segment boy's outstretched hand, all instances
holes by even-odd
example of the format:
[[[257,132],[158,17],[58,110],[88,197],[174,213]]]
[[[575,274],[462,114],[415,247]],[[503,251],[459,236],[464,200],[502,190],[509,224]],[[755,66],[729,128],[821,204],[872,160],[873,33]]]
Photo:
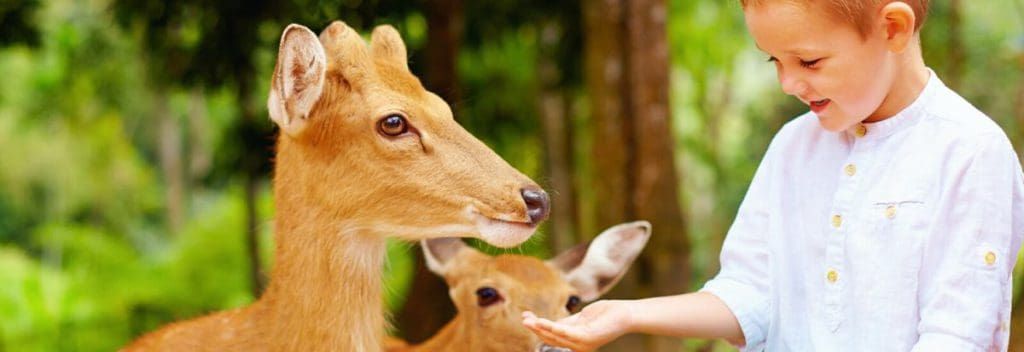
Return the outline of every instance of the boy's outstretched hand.
[[[631,322],[631,314],[627,301],[606,300],[608,301],[598,301],[585,307],[581,312],[559,320],[556,322],[538,317],[529,311],[523,313],[523,324],[548,345],[568,348],[577,352],[591,351],[611,341],[628,332]]]

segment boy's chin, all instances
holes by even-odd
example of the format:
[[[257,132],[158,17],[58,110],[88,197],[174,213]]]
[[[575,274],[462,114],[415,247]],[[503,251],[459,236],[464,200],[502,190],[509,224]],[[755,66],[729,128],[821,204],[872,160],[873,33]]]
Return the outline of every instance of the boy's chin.
[[[817,117],[822,128],[828,131],[833,132],[839,132],[844,131],[853,126],[842,119],[838,118],[834,116],[825,116],[816,114]]]

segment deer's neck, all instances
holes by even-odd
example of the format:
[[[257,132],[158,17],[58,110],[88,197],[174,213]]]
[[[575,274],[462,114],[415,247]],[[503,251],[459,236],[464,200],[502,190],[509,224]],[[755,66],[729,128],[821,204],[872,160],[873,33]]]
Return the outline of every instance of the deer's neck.
[[[276,197],[278,212],[275,221],[275,262],[269,285],[260,302],[263,322],[256,322],[267,327],[262,332],[273,346],[270,350],[321,351],[379,351],[385,325],[382,297],[381,274],[385,248],[384,238],[337,214],[290,202],[286,197]]]

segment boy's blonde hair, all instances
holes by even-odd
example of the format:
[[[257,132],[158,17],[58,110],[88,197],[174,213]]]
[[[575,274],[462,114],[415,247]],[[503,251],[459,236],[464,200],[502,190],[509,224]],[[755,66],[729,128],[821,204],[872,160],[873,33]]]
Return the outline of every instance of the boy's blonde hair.
[[[886,4],[899,1],[907,4],[913,9],[916,18],[915,25],[915,31],[919,30],[925,21],[928,11],[929,0],[739,0],[744,9],[750,6],[757,6],[772,1],[786,1],[807,6],[816,5],[838,19],[854,25],[862,36],[866,36],[872,32],[871,22],[873,18],[870,14]]]

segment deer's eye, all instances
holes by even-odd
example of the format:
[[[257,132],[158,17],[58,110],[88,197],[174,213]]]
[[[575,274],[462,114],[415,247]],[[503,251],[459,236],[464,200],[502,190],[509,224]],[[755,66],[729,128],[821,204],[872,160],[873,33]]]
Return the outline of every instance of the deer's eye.
[[[568,298],[565,308],[566,307],[567,311],[571,312],[575,312],[579,307],[581,303],[581,299],[577,296],[573,295]]]
[[[387,136],[395,137],[408,132],[409,127],[405,117],[398,114],[391,114],[380,120],[378,124],[378,128],[380,132]]]
[[[478,299],[478,305],[481,307],[486,307],[494,304],[499,302],[503,299],[496,289],[489,287],[483,287],[475,291]]]

